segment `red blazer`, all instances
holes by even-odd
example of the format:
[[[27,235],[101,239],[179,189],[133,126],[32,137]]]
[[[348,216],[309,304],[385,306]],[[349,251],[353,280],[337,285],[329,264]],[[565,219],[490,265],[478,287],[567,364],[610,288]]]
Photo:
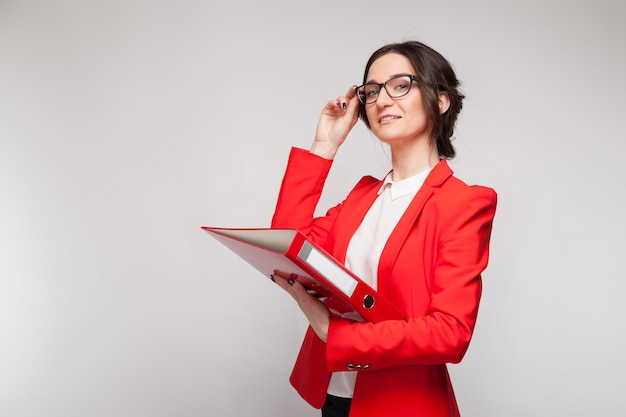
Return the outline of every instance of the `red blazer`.
[[[455,177],[443,159],[434,167],[388,240],[380,258],[378,273],[378,291],[406,314],[406,320],[389,320],[374,324],[333,318],[330,324],[327,343],[322,342],[309,327],[290,379],[292,384],[303,398],[317,409],[323,406],[331,372],[359,368],[350,413],[350,417],[411,416],[446,417],[459,415],[455,398],[445,363],[459,363],[468,348],[476,320],[481,292],[481,274],[488,264],[489,242],[496,205],[496,193],[490,188],[467,185]],[[330,209],[325,216],[314,218],[314,212],[332,162],[300,149],[292,148],[271,226],[298,228],[344,263],[349,241],[375,199],[382,182],[372,177],[363,177],[342,203]]]

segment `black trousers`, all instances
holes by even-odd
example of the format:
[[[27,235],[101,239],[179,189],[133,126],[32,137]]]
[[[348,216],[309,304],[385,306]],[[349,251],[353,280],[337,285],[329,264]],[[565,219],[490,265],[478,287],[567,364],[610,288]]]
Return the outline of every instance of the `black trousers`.
[[[322,409],[322,417],[348,417],[350,409],[351,402],[351,398],[344,398],[333,396],[328,393],[326,397],[326,401]]]

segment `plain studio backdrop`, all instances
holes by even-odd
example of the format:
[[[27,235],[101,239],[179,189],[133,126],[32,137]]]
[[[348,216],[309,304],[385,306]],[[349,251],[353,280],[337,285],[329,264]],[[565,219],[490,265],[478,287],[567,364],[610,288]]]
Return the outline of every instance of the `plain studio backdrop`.
[[[452,62],[467,97],[455,137],[458,156],[450,164],[461,179],[495,188],[499,195],[490,264],[484,275],[484,292],[475,336],[463,362],[449,367],[463,417],[625,416],[624,385],[626,340],[624,329],[626,175],[623,171],[626,55],[626,4],[622,1],[313,1],[300,3],[291,1],[0,0],[0,415],[4,417],[318,416],[288,384],[288,377],[307,323],[292,299],[204,232],[199,226],[268,227],[290,146],[309,147],[321,107],[359,82],[368,56],[385,43],[414,39],[430,44]],[[338,155],[319,212],[339,202],[362,175],[384,176],[390,167],[388,153],[360,122]]]

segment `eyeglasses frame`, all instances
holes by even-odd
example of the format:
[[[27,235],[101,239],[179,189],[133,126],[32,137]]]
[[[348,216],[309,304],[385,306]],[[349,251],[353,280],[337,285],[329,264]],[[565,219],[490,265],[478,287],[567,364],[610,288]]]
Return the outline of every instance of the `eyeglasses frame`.
[[[365,105],[370,104],[374,104],[378,99],[380,95],[380,91],[384,88],[388,96],[393,99],[402,97],[408,94],[410,91],[414,81],[418,83],[422,81],[416,76],[411,74],[399,74],[392,77],[383,83],[379,83],[369,82],[356,87],[355,89],[357,97],[361,103]],[[407,90],[403,94],[396,96],[391,95],[387,89],[387,83],[391,81],[402,77],[408,77],[411,81]],[[364,102],[358,92],[359,89],[363,88],[368,85],[378,85],[379,89],[375,100],[371,102]]]

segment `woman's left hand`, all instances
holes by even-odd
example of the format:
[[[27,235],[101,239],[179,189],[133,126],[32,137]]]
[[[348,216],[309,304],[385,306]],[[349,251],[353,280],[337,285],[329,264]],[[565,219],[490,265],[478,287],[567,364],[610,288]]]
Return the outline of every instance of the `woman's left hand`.
[[[318,299],[314,296],[308,293],[304,286],[292,278],[287,276],[283,276],[276,273],[273,276],[276,283],[293,297],[300,308],[307,318],[311,326],[320,339],[326,343],[331,314],[327,307]]]

